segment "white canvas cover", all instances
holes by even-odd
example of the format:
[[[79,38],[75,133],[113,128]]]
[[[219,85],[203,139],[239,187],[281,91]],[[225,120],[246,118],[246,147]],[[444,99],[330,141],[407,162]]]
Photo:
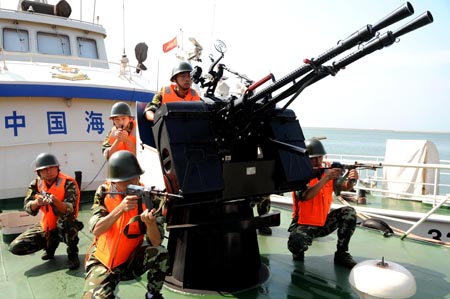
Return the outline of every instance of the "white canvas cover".
[[[402,167],[383,167],[383,188],[392,192],[409,193],[416,195],[434,194],[434,187],[432,184],[435,178],[435,170],[431,169]],[[385,163],[408,164],[406,163],[419,164],[439,164],[439,153],[435,144],[427,140],[404,140],[388,139],[386,143]],[[385,194],[388,197],[400,197],[393,193]],[[437,183],[439,183],[439,172],[438,177]],[[439,193],[438,188],[435,192]],[[425,185],[428,183],[432,185]]]

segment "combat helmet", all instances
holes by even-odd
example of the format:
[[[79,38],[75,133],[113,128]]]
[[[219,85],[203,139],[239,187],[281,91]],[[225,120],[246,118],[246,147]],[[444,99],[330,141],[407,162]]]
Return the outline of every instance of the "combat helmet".
[[[188,62],[182,61],[177,64],[177,65],[173,67],[171,76],[170,81],[174,82],[174,78],[177,74],[185,72],[191,72],[193,69],[191,65]]]
[[[136,157],[130,151],[124,150],[120,150],[111,155],[109,159],[108,174],[107,180],[114,182],[120,182],[130,180],[134,178],[138,177],[144,173],[139,164]]]
[[[123,102],[118,102],[114,104],[111,109],[111,113],[110,118],[112,118],[118,116],[128,116],[133,117],[130,106],[127,103]]]
[[[60,165],[57,159],[53,154],[47,153],[44,153],[46,152],[40,154],[36,157],[35,164],[35,171],[40,171],[38,170],[44,169],[49,167],[58,166]]]
[[[319,139],[315,138],[310,138],[305,141],[305,144],[310,158],[318,157],[326,155],[326,152],[322,143]]]

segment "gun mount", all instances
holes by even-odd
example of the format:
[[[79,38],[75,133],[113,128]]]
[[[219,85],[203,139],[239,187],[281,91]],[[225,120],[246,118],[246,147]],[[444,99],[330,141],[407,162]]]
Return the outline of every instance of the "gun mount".
[[[431,13],[427,12],[395,32],[389,31],[382,35],[377,35],[378,31],[412,14],[413,6],[407,3],[374,25],[367,25],[339,43],[335,47],[314,59],[305,60],[305,65],[277,81],[270,75],[251,85],[241,97],[224,100],[214,96],[214,90],[226,67],[218,62],[224,57],[224,43],[217,43],[216,48],[221,54],[209,69],[210,79],[202,78],[200,69],[196,70],[194,81],[207,88],[204,101],[166,103],[156,112],[153,133],[160,160],[167,192],[183,195],[183,199],[170,199],[167,204],[167,228],[169,232],[168,248],[171,262],[171,273],[165,280],[170,286],[188,292],[232,292],[256,286],[268,278],[268,268],[261,262],[256,232],[257,227],[280,225],[279,212],[255,218],[251,203],[271,194],[287,192],[297,189],[312,176],[312,169],[305,147],[303,132],[294,112],[286,108],[305,88],[329,75],[334,75],[347,65],[377,50],[392,44],[402,35],[432,22]],[[322,64],[358,45],[357,51],[330,65]],[[284,107],[278,108],[277,103],[290,97]],[[256,89],[271,79],[270,85],[258,91]],[[220,70],[214,71],[216,65]]]

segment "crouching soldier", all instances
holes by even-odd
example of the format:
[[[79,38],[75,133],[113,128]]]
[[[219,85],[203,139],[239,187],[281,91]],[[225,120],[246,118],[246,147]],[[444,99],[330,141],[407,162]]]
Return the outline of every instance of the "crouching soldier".
[[[59,163],[57,159],[53,154],[47,153],[40,153],[35,160],[35,167],[38,177],[30,183],[24,202],[24,209],[29,215],[36,216],[41,210],[42,214],[40,222],[21,234],[10,244],[9,249],[14,255],[27,255],[38,251],[44,249],[42,260],[46,260],[53,259],[55,252],[61,241],[67,244],[68,264],[68,268],[72,270],[77,269],[80,265],[78,254],[79,250],[78,245],[79,240],[78,233],[83,227],[83,223],[76,219],[78,213],[80,197],[80,192],[79,187],[75,179],[61,172],[59,168]]]
[[[90,220],[90,229],[95,238],[93,249],[89,256],[85,266],[86,270],[85,283],[83,294],[83,298],[114,298],[114,291],[120,281],[128,280],[139,277],[147,271],[147,291],[145,298],[157,299],[162,298],[161,291],[168,268],[168,251],[162,246],[163,236],[163,227],[164,219],[155,208],[148,210],[141,198],[135,195],[126,195],[127,185],[141,185],[139,178],[143,172],[135,156],[130,151],[122,150],[110,155],[107,181],[97,189],[91,210],[93,215]]]

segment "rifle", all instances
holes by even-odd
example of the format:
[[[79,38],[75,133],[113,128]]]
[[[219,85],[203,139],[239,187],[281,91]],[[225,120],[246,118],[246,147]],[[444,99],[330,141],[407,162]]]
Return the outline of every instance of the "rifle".
[[[146,206],[149,211],[153,208],[153,200],[152,200],[155,196],[159,196],[177,198],[183,198],[182,195],[171,194],[157,189],[153,186],[149,188],[144,186],[130,184],[127,187],[125,192],[102,191],[101,196],[108,194],[118,194],[124,196],[130,195],[134,195],[140,197],[142,201]],[[157,209],[159,210],[161,206]]]
[[[353,164],[347,164],[339,162],[332,162],[328,168],[330,169],[335,168],[339,168],[344,170],[359,169],[370,169],[375,170],[375,169],[383,167],[382,163],[360,163],[355,161]]]
[[[366,169],[375,170],[379,168],[383,167],[382,163],[363,163],[355,162],[352,164],[345,164],[338,162],[332,162],[329,167],[325,167],[325,169],[328,169],[339,168],[345,171],[343,173],[338,179],[335,180],[334,185],[334,191],[337,196],[339,196],[342,190],[342,182],[347,179],[350,170],[355,169]],[[356,183],[356,180],[352,179],[351,178],[350,182],[354,184]]]

